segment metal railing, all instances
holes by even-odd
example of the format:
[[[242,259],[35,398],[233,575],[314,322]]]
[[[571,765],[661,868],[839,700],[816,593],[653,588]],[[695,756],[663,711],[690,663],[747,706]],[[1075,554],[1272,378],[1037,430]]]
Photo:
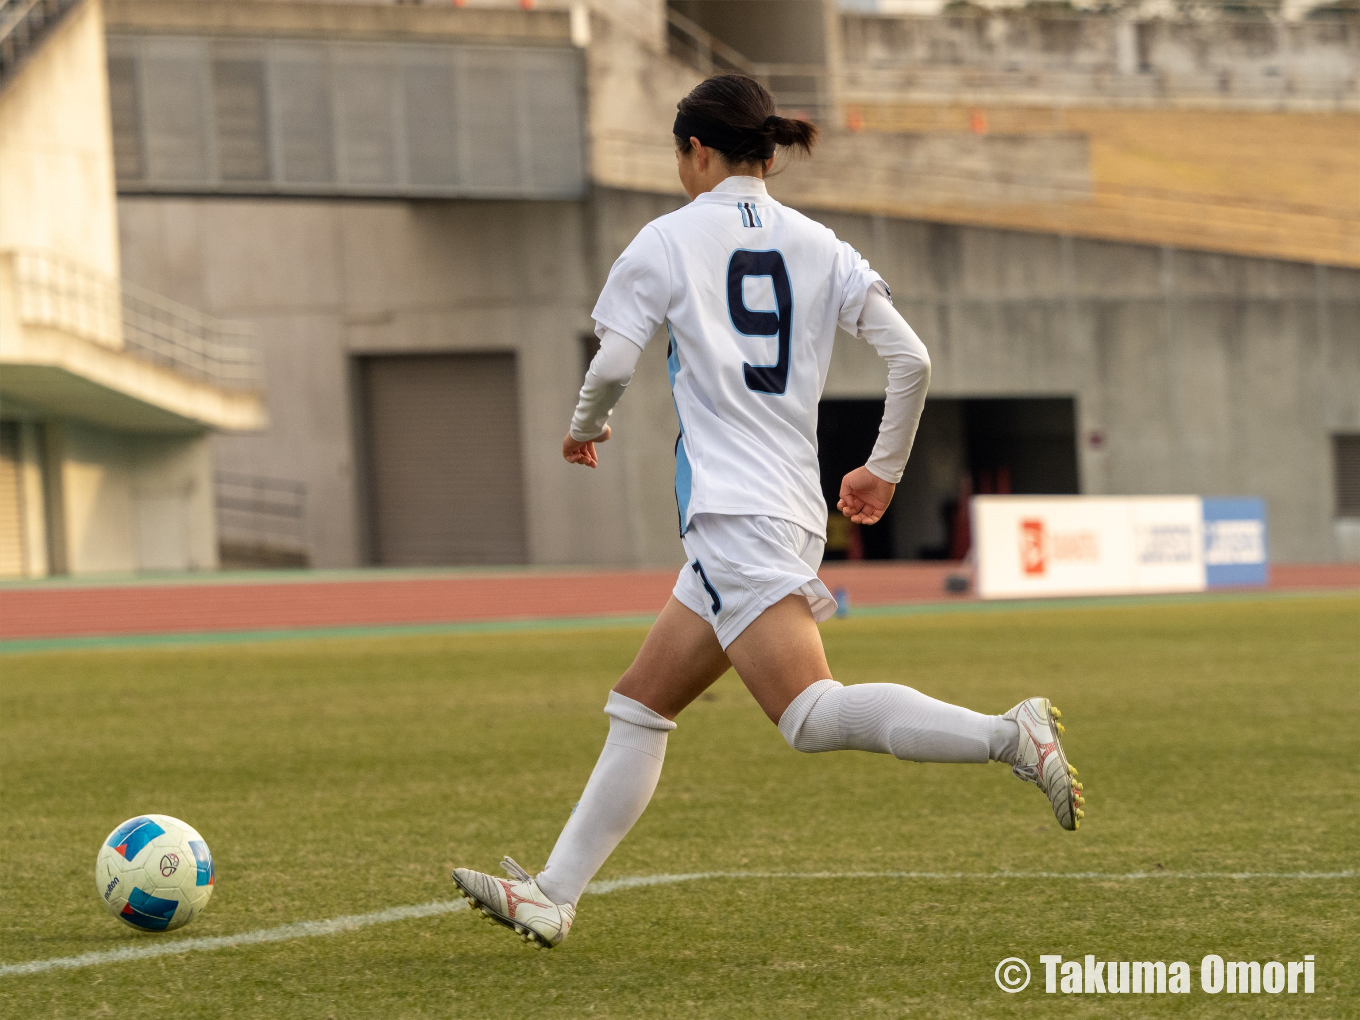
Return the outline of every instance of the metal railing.
[[[697,24],[668,6],[666,10],[668,50],[671,54],[706,76],[717,73],[738,72],[754,76],[755,64],[732,47]]]
[[[0,0],[0,86],[14,73],[45,34],[70,10],[79,4],[82,0]]]
[[[229,472],[215,472],[214,482],[220,562],[223,569],[304,568],[311,564],[306,535],[306,485],[296,481]]]
[[[249,324],[207,317],[188,307],[124,281],[122,285],[123,335],[126,348],[139,356],[177,371],[226,388],[259,388],[261,376],[258,352],[252,345],[254,330]]]
[[[1198,106],[1252,108],[1271,103],[1285,108],[1344,107],[1360,98],[1360,63],[1354,40],[1360,28],[1360,9],[1337,10],[1335,19],[1293,21],[1241,4],[1237,15],[1225,5],[1215,14],[1192,15],[1185,8],[1172,17],[1155,17],[1129,9],[1119,12],[1016,8],[924,15],[898,15],[843,12],[841,63],[848,77],[847,90],[902,94],[902,101],[1068,102],[1098,102],[1114,105],[1192,104]]]
[[[51,327],[107,347],[122,347],[121,298],[116,281],[79,264],[47,252],[21,249],[11,252],[16,288],[16,302],[19,320],[26,325]]]
[[[112,278],[79,263],[47,251],[22,249],[12,251],[19,321],[26,325],[54,328],[108,348],[121,349],[138,358],[219,387],[257,389],[261,382],[259,355],[253,344],[254,332],[250,324],[215,319],[134,284]]]
[[[848,69],[843,78],[846,101],[875,102],[973,102],[1078,104],[1097,100],[1117,105],[1162,105],[1183,102],[1213,106],[1270,106],[1283,103],[1311,103],[1337,108],[1356,103],[1358,85],[1354,79],[1321,76],[1302,70],[1286,74],[1212,72],[1206,71],[1116,73],[1102,70],[1066,70],[1049,68],[864,66]]]
[[[793,115],[801,114],[815,121],[822,119],[831,113],[829,77],[822,64],[764,63],[751,60],[701,26],[667,6],[667,48],[671,55],[704,75],[736,72],[747,75],[758,81],[770,91],[781,110]]]
[[[222,542],[246,548],[295,551],[306,551],[306,484],[297,481],[231,472],[217,471],[214,477],[219,536]]]

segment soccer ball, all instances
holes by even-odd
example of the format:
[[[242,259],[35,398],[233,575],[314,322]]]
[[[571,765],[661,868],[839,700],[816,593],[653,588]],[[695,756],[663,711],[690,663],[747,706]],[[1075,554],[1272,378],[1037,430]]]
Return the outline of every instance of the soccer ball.
[[[95,871],[97,893],[110,912],[122,922],[141,931],[170,931],[184,926],[205,909],[214,889],[214,865],[206,842],[194,828],[171,816],[151,814],[138,816],[124,822],[109,835],[98,853]]]

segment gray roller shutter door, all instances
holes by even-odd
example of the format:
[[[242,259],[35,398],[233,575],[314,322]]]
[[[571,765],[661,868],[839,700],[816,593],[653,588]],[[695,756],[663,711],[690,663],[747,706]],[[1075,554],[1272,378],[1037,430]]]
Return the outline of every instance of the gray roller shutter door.
[[[12,422],[2,422],[0,426],[0,577],[22,576],[24,572],[23,508],[19,464],[18,426]]]
[[[1344,518],[1360,518],[1360,434],[1340,434],[1333,437],[1334,452],[1336,506],[1336,516]]]
[[[363,359],[362,370],[367,422],[374,560],[388,565],[497,564],[520,563],[527,561],[516,367],[514,354],[377,356]]]

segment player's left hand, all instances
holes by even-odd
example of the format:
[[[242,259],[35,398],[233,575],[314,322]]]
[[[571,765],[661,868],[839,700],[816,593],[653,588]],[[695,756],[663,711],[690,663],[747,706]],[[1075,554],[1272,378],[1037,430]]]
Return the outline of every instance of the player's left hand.
[[[611,429],[607,424],[603,432],[592,440],[584,442],[577,441],[568,433],[564,439],[562,449],[563,458],[569,463],[580,464],[593,468],[598,466],[598,458],[595,444],[607,441],[611,435]]]
[[[864,467],[860,467],[844,476],[837,505],[841,512],[854,523],[866,525],[874,524],[881,519],[893,497],[896,485],[880,478]]]

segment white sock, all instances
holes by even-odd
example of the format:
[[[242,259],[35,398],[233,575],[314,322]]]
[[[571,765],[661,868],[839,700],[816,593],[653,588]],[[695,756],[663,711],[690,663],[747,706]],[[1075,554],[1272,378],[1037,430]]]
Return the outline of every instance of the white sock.
[[[830,678],[811,685],[790,704],[779,720],[779,729],[792,748],[809,753],[849,749],[891,754],[897,758],[919,762],[982,763],[993,759],[1013,764],[1018,747],[1018,725],[1000,716],[985,715],[933,699],[905,685],[878,683],[843,686]]]
[[[559,837],[543,871],[536,877],[540,888],[554,903],[575,905],[590,880],[643,813],[659,781],[669,732],[677,725],[638,702],[612,691],[604,711],[611,717],[609,736],[579,801]]]

